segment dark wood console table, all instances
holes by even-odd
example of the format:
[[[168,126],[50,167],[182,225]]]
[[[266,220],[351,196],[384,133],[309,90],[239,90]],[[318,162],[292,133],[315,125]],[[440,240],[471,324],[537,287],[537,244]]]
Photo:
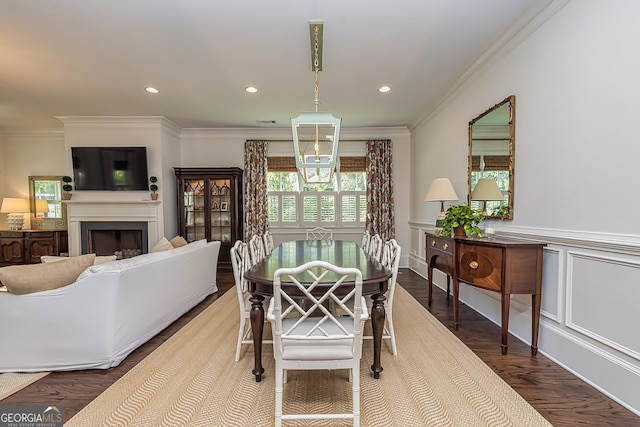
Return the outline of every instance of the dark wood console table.
[[[426,233],[426,260],[428,264],[428,302],[431,303],[432,291],[433,267],[453,278],[454,317],[454,328],[458,330],[459,308],[459,286],[460,282],[484,289],[501,293],[502,354],[507,354],[508,346],[508,325],[511,294],[532,294],[532,330],[531,353],[536,356],[538,348],[537,343],[538,339],[541,299],[542,263],[543,254],[541,249],[547,244],[506,238],[452,238]]]
[[[39,263],[42,255],[60,255],[60,253],[68,251],[68,243],[67,230],[62,230],[41,229],[37,230],[0,230],[0,266]]]

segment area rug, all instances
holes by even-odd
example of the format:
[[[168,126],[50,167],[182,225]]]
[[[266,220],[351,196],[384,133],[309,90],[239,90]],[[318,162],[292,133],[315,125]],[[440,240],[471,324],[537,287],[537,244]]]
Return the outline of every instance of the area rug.
[[[258,384],[251,372],[253,365],[252,349],[246,345],[239,363],[234,360],[239,315],[235,290],[231,289],[66,423],[65,426],[272,426],[274,422],[274,367],[271,345],[263,345],[264,376]],[[551,426],[542,416],[402,288],[398,286],[394,304],[394,317],[399,355],[391,356],[386,339],[381,354],[384,369],[379,380],[374,379],[369,368],[373,359],[372,342],[365,340],[361,365],[361,426]],[[350,385],[347,371],[294,371],[289,373],[284,392],[284,412],[350,412]],[[286,426],[335,426],[352,425],[347,420],[285,421]]]
[[[50,372],[41,372],[39,373],[4,373],[0,374],[0,400],[4,399],[14,393],[24,388],[47,375]]]

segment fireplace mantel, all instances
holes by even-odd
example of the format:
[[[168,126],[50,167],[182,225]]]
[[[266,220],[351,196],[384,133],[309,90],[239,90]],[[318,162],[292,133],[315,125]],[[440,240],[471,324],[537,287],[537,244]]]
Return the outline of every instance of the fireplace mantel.
[[[81,255],[81,222],[86,221],[98,221],[129,222],[134,221],[148,223],[148,247],[152,248],[163,235],[162,230],[159,230],[159,224],[158,220],[160,201],[123,199],[124,200],[104,199],[102,200],[72,200],[64,201],[67,207],[69,250],[70,256]]]

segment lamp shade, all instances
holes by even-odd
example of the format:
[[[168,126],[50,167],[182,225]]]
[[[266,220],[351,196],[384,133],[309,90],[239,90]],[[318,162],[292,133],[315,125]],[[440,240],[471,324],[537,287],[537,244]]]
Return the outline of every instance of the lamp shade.
[[[35,200],[36,206],[35,205],[36,213],[41,213],[50,211],[49,210],[49,206],[47,200],[41,199],[37,199]]]
[[[433,180],[423,201],[449,201],[458,200],[459,198],[449,179],[447,178],[438,178]]]
[[[491,178],[481,178],[477,182],[473,191],[471,195],[471,200],[478,201],[500,201],[504,200],[504,196],[498,186],[496,181]]]
[[[30,211],[27,199],[19,198],[4,198],[1,205],[0,209],[0,213],[26,213]]]

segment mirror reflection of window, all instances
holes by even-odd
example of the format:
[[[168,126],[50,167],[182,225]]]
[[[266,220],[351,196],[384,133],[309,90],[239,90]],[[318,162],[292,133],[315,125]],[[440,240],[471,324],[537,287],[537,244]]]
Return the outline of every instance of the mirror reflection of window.
[[[30,206],[32,217],[32,227],[40,229],[66,229],[66,210],[62,200],[62,176],[29,176],[30,200]]]

